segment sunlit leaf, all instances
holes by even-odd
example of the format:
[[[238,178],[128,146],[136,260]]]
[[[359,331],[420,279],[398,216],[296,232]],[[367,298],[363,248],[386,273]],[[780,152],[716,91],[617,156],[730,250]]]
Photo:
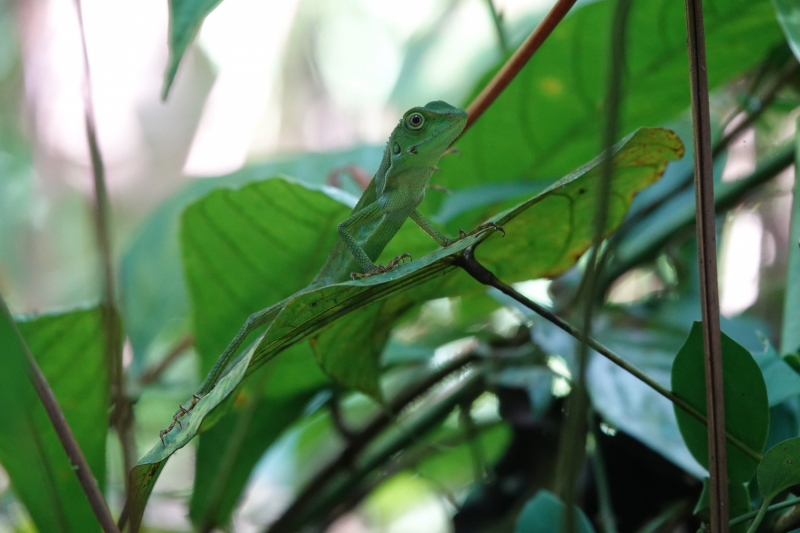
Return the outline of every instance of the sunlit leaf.
[[[194,180],[150,215],[129,244],[120,264],[121,309],[134,352],[133,370],[140,370],[151,347],[159,341],[169,342],[189,330],[191,306],[182,264],[179,231],[181,215],[186,206],[218,188],[236,188],[252,182],[283,174],[289,175],[305,183],[324,185],[331,169],[351,164],[370,168],[377,167],[383,149],[376,146],[363,146],[350,150],[320,154],[313,153],[248,167],[227,176]],[[262,288],[271,289],[260,284],[251,287],[247,297],[253,300],[258,298],[256,310],[272,302],[257,292]],[[228,337],[216,342],[226,343],[230,338],[227,332],[222,332]],[[247,315],[245,314],[235,325],[237,329]]]
[[[99,531],[99,525],[49,419],[28,377],[25,351],[29,348],[47,379],[94,475],[102,491],[105,481],[105,454],[108,423],[109,389],[102,316],[97,307],[21,320],[16,327],[0,298],[0,405],[0,461],[10,477],[15,493],[26,507],[39,530],[65,533]]]

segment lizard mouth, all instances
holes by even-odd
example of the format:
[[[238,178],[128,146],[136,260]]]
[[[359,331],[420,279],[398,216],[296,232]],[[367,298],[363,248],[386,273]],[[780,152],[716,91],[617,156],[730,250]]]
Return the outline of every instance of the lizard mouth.
[[[414,154],[418,154],[417,148],[431,141],[441,134],[449,131],[459,125],[460,125],[460,122],[456,122],[433,134],[425,140],[415,145],[410,146],[407,150],[407,153]]]

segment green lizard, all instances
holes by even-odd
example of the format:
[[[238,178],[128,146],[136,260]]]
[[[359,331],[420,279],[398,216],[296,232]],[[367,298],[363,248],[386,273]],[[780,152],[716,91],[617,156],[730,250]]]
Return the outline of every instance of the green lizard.
[[[406,254],[396,257],[385,265],[374,262],[409,217],[443,247],[485,230],[494,229],[503,232],[502,228],[492,223],[482,224],[469,233],[461,231],[459,237],[452,239],[445,236],[420,214],[417,208],[424,198],[426,187],[439,159],[463,130],[467,121],[467,112],[441,101],[436,101],[407,111],[393,131],[385,148],[380,166],[349,217],[338,225],[338,239],[319,272],[305,291],[318,287],[387,272],[411,256]],[[161,432],[161,438],[180,422],[180,417],[190,411],[199,400],[213,389],[245,338],[254,330],[272,322],[288,299],[251,315],[217,361],[188,404],[180,406],[169,427]]]

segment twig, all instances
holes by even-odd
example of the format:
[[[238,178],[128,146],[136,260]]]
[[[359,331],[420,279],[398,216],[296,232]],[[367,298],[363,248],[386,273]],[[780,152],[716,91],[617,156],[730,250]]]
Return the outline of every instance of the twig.
[[[158,363],[147,369],[142,374],[139,381],[141,385],[148,385],[157,381],[164,372],[183,354],[194,345],[195,340],[192,334],[188,334],[179,339],[178,341]]]
[[[494,287],[552,323],[578,340],[583,342],[584,336],[578,329],[543,307],[527,298],[498,278],[475,259],[473,247],[468,247],[458,261],[458,265],[480,283]],[[594,350],[638,379],[703,424],[707,425],[706,416],[681,398],[662,386],[637,368],[612,351],[590,337],[585,339],[587,344]],[[727,440],[755,461],[760,463],[762,455],[731,434],[726,432]]]
[[[469,439],[462,435],[458,435],[437,443],[415,449],[406,449],[386,467],[361,485],[349,495],[347,499],[336,507],[333,512],[328,514],[322,522],[320,530],[324,530],[339,517],[347,513],[354,508],[375,489],[387,480],[399,473],[407,470],[429,483],[457,510],[461,507],[456,497],[449,489],[436,479],[419,471],[416,467],[422,462],[442,450],[469,443]],[[501,422],[493,422],[482,424],[476,424],[476,430],[481,433],[497,426]]]
[[[485,388],[485,378],[484,371],[478,370],[468,377],[453,390],[410,424],[407,431],[403,431],[373,453],[346,478],[328,487],[317,502],[306,509],[305,516],[311,518],[322,517],[335,507],[337,501],[345,494],[349,493],[359,485],[369,474],[396,454],[411,444],[418,436],[426,433],[444,420],[457,405],[474,400]],[[276,523],[266,528],[265,533],[276,533],[280,531],[297,531],[302,524],[283,524],[278,528]]]
[[[290,507],[270,526],[269,531],[273,533],[293,531],[296,527],[298,521],[306,509],[316,497],[338,473],[346,469],[351,465],[354,458],[379,434],[390,425],[395,416],[427,391],[446,377],[473,362],[478,360],[478,356],[470,351],[460,356],[455,358],[413,386],[405,390],[396,398],[363,429],[353,435],[345,449],[331,462],[321,470],[317,474],[313,479],[308,482],[305,488],[294,500]]]
[[[701,308],[705,358],[706,396],[708,419],[708,461],[710,497],[710,523],[712,533],[728,533],[728,507],[727,458],[719,300],[717,273],[716,240],[713,171],[713,162],[704,30],[703,23],[702,0],[685,0],[687,28],[693,128],[696,207],[699,217],[696,225],[701,294]]]
[[[97,242],[100,254],[102,270],[102,311],[106,334],[106,348],[111,386],[111,402],[112,408],[111,423],[116,429],[122,448],[126,498],[129,492],[129,473],[135,463],[135,446],[133,440],[133,414],[132,403],[125,393],[120,332],[117,319],[118,315],[114,301],[114,282],[108,214],[109,204],[105,178],[105,171],[97,137],[96,121],[94,115],[89,62],[80,0],[75,0],[75,4],[80,31],[84,65],[84,113],[86,133],[91,160],[95,193],[94,219]]]
[[[608,92],[606,102],[606,126],[603,139],[603,159],[601,179],[595,201],[593,227],[593,244],[584,273],[582,297],[583,301],[582,329],[583,334],[577,347],[577,359],[578,369],[573,390],[568,400],[567,415],[561,436],[557,475],[560,484],[559,493],[567,510],[574,509],[575,500],[575,484],[585,459],[587,424],[589,405],[585,376],[589,352],[587,340],[591,335],[594,311],[598,296],[597,292],[599,272],[598,256],[607,226],[611,185],[614,169],[613,147],[616,140],[622,96],[622,77],[625,66],[625,54],[627,19],[632,0],[617,0],[612,22],[608,82]],[[565,515],[565,532],[571,533],[576,530],[576,513],[568,511]]]
[[[471,127],[512,81],[542,44],[566,15],[577,0],[558,0],[551,10],[522,44],[508,60],[499,71],[467,108],[468,119],[462,135]]]
[[[797,73],[800,63],[792,56],[788,65],[785,66],[772,84],[768,87],[764,93],[759,99],[758,108],[749,114],[732,129],[721,137],[714,145],[711,156],[715,159],[725,150],[732,140],[736,138],[746,129],[751,126],[772,103],[780,90]]]
[[[4,301],[0,295],[0,319],[7,321],[14,330],[20,345],[24,351],[26,360],[26,372],[52,424],[70,463],[97,519],[105,533],[119,533],[118,529],[88,464],[55,397],[46,379],[16,327]]]

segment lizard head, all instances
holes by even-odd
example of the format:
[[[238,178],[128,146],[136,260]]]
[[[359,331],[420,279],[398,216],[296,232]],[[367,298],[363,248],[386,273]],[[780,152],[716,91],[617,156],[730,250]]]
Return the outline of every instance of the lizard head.
[[[392,162],[393,167],[398,164],[412,167],[434,167],[442,154],[458,136],[465,127],[467,119],[467,112],[442,101],[433,101],[422,107],[415,107],[406,112],[389,139]]]

